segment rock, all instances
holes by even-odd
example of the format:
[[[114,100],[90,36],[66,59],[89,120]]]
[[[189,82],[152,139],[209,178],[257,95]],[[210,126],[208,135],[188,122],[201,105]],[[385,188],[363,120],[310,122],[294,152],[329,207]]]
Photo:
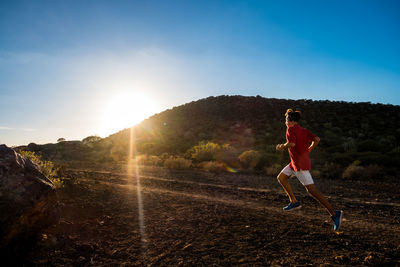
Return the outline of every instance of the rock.
[[[378,254],[373,252],[369,252],[365,258],[363,264],[366,265],[372,265],[376,266],[380,265],[381,261],[381,260]]]
[[[80,256],[77,260],[76,262],[79,264],[83,264],[86,260],[87,259],[83,256]]]
[[[58,205],[56,193],[54,185],[47,177],[40,172],[38,166],[34,164],[31,160],[24,157],[5,145],[0,145],[0,242],[0,249],[11,244],[39,234],[43,229],[57,222],[59,215]]]
[[[340,256],[335,256],[335,261],[340,264],[342,264],[349,263],[351,260],[348,256],[344,255],[338,255]]]

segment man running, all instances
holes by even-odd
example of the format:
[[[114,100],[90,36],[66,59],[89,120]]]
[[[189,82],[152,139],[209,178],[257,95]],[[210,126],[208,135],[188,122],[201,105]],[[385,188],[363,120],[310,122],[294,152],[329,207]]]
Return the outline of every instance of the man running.
[[[285,112],[286,120],[286,127],[287,125],[286,138],[287,142],[284,144],[278,144],[275,150],[282,151],[288,148],[291,161],[280,173],[277,178],[279,182],[282,186],[289,198],[290,202],[283,210],[288,211],[301,208],[301,203],[296,200],[288,180],[290,176],[295,175],[297,178],[305,187],[308,193],[320,203],[329,213],[334,223],[334,231],[338,231],[340,226],[343,213],[343,211],[337,210],[334,211],[330,203],[319,190],[315,187],[312,177],[310,173],[311,165],[309,154],[318,144],[320,142],[320,138],[298,124],[301,116],[300,112],[289,109]]]

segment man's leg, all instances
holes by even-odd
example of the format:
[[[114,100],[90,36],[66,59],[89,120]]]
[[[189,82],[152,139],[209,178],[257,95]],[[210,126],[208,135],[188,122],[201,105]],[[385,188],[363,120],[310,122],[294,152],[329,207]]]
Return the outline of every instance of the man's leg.
[[[331,216],[334,216],[335,214],[335,213],[330,203],[329,202],[322,193],[318,190],[314,184],[310,184],[305,186],[308,193],[313,197],[328,211]]]
[[[294,195],[290,185],[288,181],[289,176],[281,172],[278,176],[277,178],[279,183],[280,183],[290,200],[291,203],[296,203],[297,201]]]

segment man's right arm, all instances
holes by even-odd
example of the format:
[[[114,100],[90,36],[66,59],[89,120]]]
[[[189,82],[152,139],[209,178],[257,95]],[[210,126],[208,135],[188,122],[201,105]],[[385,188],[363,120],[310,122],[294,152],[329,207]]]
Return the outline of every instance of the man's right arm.
[[[285,144],[279,144],[276,146],[276,150],[281,151],[291,147],[294,147],[295,145],[295,143],[290,143],[286,142]]]

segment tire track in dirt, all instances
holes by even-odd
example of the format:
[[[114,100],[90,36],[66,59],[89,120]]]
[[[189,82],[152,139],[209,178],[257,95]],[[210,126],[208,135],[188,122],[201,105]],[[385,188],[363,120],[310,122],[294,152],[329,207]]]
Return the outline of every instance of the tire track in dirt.
[[[265,200],[255,201],[239,199],[233,199],[227,194],[223,197],[219,196],[218,198],[210,195],[204,194],[184,192],[157,187],[145,186],[141,185],[141,192],[144,194],[163,194],[188,198],[202,201],[218,203],[229,206],[238,207],[245,209],[249,209],[256,210],[260,212],[266,212],[278,214],[282,214],[283,212],[281,206],[273,206],[274,202],[266,202]],[[358,214],[346,214],[346,211],[342,222],[346,225],[347,231],[366,232],[364,231],[383,232],[391,232],[391,235],[400,237],[400,228],[395,225],[390,224],[365,221],[365,219],[360,219]],[[190,181],[186,181],[148,176],[140,176],[141,178],[185,184],[190,184],[213,188],[253,192],[273,192],[282,195],[282,192],[276,192],[275,190],[248,188],[242,188],[238,187]],[[99,183],[109,186],[119,187],[124,190],[137,190],[136,179],[133,183],[129,183],[129,176],[120,174],[116,176],[123,176],[124,183],[113,181],[96,181]],[[293,219],[301,217],[311,221],[315,220],[316,214],[321,212],[321,210],[316,211],[306,214],[300,210],[299,211],[289,212],[284,212],[285,216]],[[81,180],[88,182],[93,181],[87,178],[81,178]],[[330,222],[329,220],[325,220],[325,222]],[[342,234],[342,231],[337,234]],[[136,176],[130,176],[132,177],[136,178]]]
[[[178,195],[199,200],[212,201],[226,205],[239,206],[247,208],[255,209],[282,213],[281,206],[276,205],[272,208],[266,205],[272,205],[273,201],[267,202],[261,199],[257,202],[234,199],[230,198],[229,192],[224,192],[228,197],[224,199],[212,197],[213,191],[208,189],[228,190],[234,195],[239,192],[244,193],[265,193],[277,195],[282,197],[286,197],[285,193],[280,190],[276,190],[263,188],[245,187],[241,187],[233,185],[227,185],[175,179],[145,175],[141,175],[140,178],[146,180],[160,181],[176,185],[178,184],[199,186],[204,193],[210,193],[210,195],[204,194],[195,194],[184,192],[180,192],[178,190],[157,189],[146,187],[148,192],[168,193],[169,194]],[[362,229],[370,231],[392,231],[394,235],[400,237],[400,230],[397,224],[386,220],[382,221],[379,216],[374,220],[361,215],[358,211],[352,212],[345,210],[344,222],[349,226],[353,225],[355,229]],[[399,208],[400,204],[396,203],[392,203],[371,201],[367,201],[360,199],[354,199],[343,197],[327,196],[328,199],[334,199],[335,202],[339,202],[346,205],[353,204],[381,206],[385,206]],[[118,177],[118,179],[113,179],[111,183],[123,185],[127,184],[134,177],[136,182],[136,176],[119,173],[96,171],[83,172],[92,173],[104,174]],[[315,219],[315,216],[319,216],[321,210],[312,211],[308,210],[310,214],[306,217],[310,220]],[[183,189],[187,191],[188,187]],[[324,222],[330,222],[329,219]],[[260,204],[262,202],[265,204]]]
[[[141,175],[140,178],[166,182],[177,183],[194,185],[226,189],[242,191],[246,191],[256,193],[273,193],[281,195],[286,195],[280,190],[275,190],[264,188],[242,187],[231,185],[224,185],[220,184],[206,183],[184,180],[173,179],[157,177],[155,176]],[[359,198],[351,198],[331,196],[327,196],[328,199],[342,200],[348,203],[352,203],[372,205],[378,205],[396,207],[400,207],[400,203],[387,202],[369,201],[364,200]],[[136,175],[129,175],[121,173],[110,172],[104,171],[92,171],[75,169],[71,169],[71,171],[80,173],[78,172],[97,174],[106,174],[108,175],[122,177],[123,180],[128,181],[130,176],[136,178]]]

